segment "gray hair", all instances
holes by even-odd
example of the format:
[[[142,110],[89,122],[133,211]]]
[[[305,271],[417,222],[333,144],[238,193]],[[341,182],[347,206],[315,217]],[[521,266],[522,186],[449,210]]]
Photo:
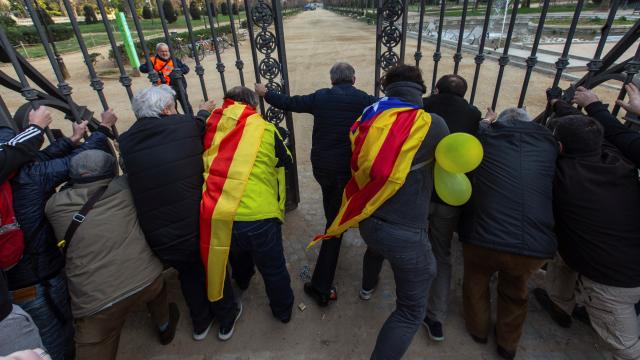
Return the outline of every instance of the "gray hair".
[[[159,51],[161,47],[167,47],[168,49],[168,44],[161,42],[156,45],[156,52],[158,52]]]
[[[158,117],[167,106],[175,102],[175,92],[169,85],[164,84],[157,86],[152,86],[139,91],[134,95],[132,106],[136,118]]]
[[[353,83],[355,74],[355,70],[350,64],[342,62],[334,64],[330,70],[330,76],[332,84],[345,83]]]
[[[242,86],[236,86],[227,91],[225,95],[225,99],[229,99],[247,104],[255,108],[259,103],[259,99],[256,93],[250,89],[246,87]]]
[[[522,108],[512,107],[513,108],[508,108],[502,111],[497,117],[496,121],[508,121],[512,120],[525,121],[530,121],[532,120],[529,114]]]

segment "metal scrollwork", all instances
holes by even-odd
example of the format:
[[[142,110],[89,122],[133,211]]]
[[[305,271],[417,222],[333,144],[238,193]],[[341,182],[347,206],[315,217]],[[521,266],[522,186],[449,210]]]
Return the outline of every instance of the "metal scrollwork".
[[[381,55],[381,68],[385,71],[389,70],[391,68],[396,65],[399,61],[400,60],[398,54],[391,50],[388,50]]]
[[[276,38],[274,34],[269,31],[265,31],[257,34],[255,40],[255,44],[258,51],[263,54],[268,54],[273,53],[276,49],[277,44],[276,43]]]
[[[382,38],[381,40],[383,45],[388,48],[392,48],[396,46],[400,43],[402,35],[400,29],[396,26],[392,24],[385,26],[382,33]]]
[[[398,0],[390,0],[384,2],[383,9],[383,14],[384,20],[390,22],[394,22],[398,21],[404,12],[404,7],[402,1]]]
[[[274,24],[275,15],[272,8],[263,0],[258,0],[251,10],[251,18],[255,26],[260,28],[253,39],[256,50],[265,56],[259,63],[257,71],[262,78],[267,80],[265,86],[271,91],[283,93],[283,86],[275,80],[281,75],[282,71],[280,62],[272,55],[277,49],[277,37],[273,32],[269,31],[269,27]],[[269,107],[265,113],[266,120],[275,124],[280,124],[285,118],[285,113],[277,108]]]
[[[377,50],[376,81],[378,81],[380,76],[379,70],[387,71],[401,62],[401,56],[399,55],[404,47],[403,38],[403,31],[405,31],[402,26],[407,26],[403,22],[403,18],[405,11],[407,0],[384,0],[380,9],[378,35],[377,40],[382,48]],[[400,44],[400,52],[395,50]],[[376,87],[376,94],[377,94],[379,87]]]

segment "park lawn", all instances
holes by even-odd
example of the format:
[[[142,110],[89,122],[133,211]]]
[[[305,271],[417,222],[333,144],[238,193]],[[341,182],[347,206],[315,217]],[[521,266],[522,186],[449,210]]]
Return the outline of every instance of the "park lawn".
[[[139,20],[144,31],[153,30],[162,30],[161,22],[159,18],[151,19],[141,19]],[[80,24],[80,29],[82,33],[89,33],[104,32],[104,26],[101,22],[94,24]],[[178,15],[178,20],[172,24],[168,24],[169,29],[184,29],[187,27],[185,18],[181,15]],[[208,27],[208,18],[203,16],[200,20],[191,19],[192,26],[195,27],[204,26],[206,21]],[[229,21],[229,16],[218,14],[217,19],[220,23]],[[135,32],[136,30],[135,25],[132,19],[126,18],[131,32]],[[243,11],[238,15],[232,15],[237,22],[238,16],[243,20],[246,18]],[[110,22],[115,26],[115,20]]]
[[[27,58],[33,58],[46,56],[46,53],[42,44],[31,44],[33,45],[15,46],[16,50],[23,56]],[[89,53],[92,53],[90,48],[109,44],[108,36],[104,33],[98,33],[84,34],[83,37],[86,45],[89,49]],[[62,54],[81,50],[75,37],[63,41],[59,41],[55,43],[58,52]],[[145,38],[162,35],[162,31],[155,30],[145,32]],[[116,42],[121,43],[121,37],[119,33],[115,31],[114,35]],[[138,40],[137,34],[133,31],[132,36],[134,42]]]

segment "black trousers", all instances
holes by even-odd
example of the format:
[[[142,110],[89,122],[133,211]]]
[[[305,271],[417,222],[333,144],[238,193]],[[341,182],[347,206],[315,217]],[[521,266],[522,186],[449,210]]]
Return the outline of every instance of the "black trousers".
[[[338,213],[341,205],[343,190],[352,175],[346,173],[332,170],[322,169],[314,167],[313,172],[314,177],[321,187],[324,211],[326,220],[325,230],[329,227]],[[319,255],[315,267],[311,282],[312,285],[317,291],[329,294],[334,280],[341,244],[341,237],[322,241]]]
[[[206,275],[204,266],[201,261],[199,254],[194,252],[192,256],[186,257],[182,259],[170,258],[164,258],[159,254],[158,256],[163,263],[176,269],[179,273],[179,277],[182,292],[190,312],[194,330],[197,333],[204,331],[215,317],[222,324],[230,323],[233,319],[234,312],[237,306],[229,278],[229,276],[226,277],[224,287],[222,299],[213,303],[208,300],[206,282]]]

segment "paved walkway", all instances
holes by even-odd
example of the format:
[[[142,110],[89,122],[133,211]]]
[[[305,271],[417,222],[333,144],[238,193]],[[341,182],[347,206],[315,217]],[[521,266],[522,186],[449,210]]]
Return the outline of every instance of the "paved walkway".
[[[191,340],[191,326],[175,273],[170,271],[166,273],[170,286],[169,297],[180,305],[181,317],[176,340],[165,348],[157,343],[144,307],[140,307],[128,320],[122,336],[119,353],[119,359],[235,359],[367,359],[383,322],[394,308],[394,284],[390,269],[385,264],[380,285],[372,300],[365,303],[358,299],[362,258],[365,249],[356,229],[345,235],[335,283],[338,288],[339,300],[326,308],[319,308],[302,292],[303,282],[314,264],[318,249],[304,250],[307,242],[324,228],[320,189],[313,179],[308,159],[312,121],[310,115],[295,115],[301,194],[301,202],[297,210],[288,213],[284,227],[285,251],[297,304],[306,303],[306,311],[295,309],[292,321],[285,326],[272,318],[260,276],[254,277],[250,289],[241,295],[245,310],[238,323],[234,337],[228,342],[219,342],[214,331],[202,343]],[[285,21],[285,28],[292,92],[302,94],[328,85],[328,69],[337,60],[349,61],[356,66],[359,86],[369,92],[372,88],[373,59],[375,28],[320,9],[313,12],[306,12]],[[531,300],[529,314],[518,353],[518,359],[580,360],[585,359],[607,359],[606,354],[590,329],[579,323],[569,330],[554,325],[535,302]],[[405,359],[456,360],[496,359],[493,339],[485,346],[474,343],[465,332],[461,311],[461,258],[459,242],[454,241],[454,277],[450,316],[445,325],[447,341],[439,344],[428,340],[424,329],[419,330]],[[542,107],[543,90],[552,79],[535,73],[530,91],[531,107]],[[513,104],[521,81],[518,74],[518,80],[505,83],[504,105]],[[489,61],[483,69],[481,83],[493,88],[496,65]],[[425,58],[423,62],[425,76],[430,84],[432,46],[424,44]],[[466,57],[461,72],[464,76],[472,76],[473,60]],[[214,89],[218,85],[211,58],[208,83]],[[194,77],[190,86],[193,102],[198,98],[198,85]],[[440,72],[450,71],[451,61],[443,59]],[[492,91],[482,91],[481,103],[486,104]],[[539,273],[530,285],[539,284]],[[415,50],[407,49],[408,57]],[[234,73],[229,65],[228,73]]]

